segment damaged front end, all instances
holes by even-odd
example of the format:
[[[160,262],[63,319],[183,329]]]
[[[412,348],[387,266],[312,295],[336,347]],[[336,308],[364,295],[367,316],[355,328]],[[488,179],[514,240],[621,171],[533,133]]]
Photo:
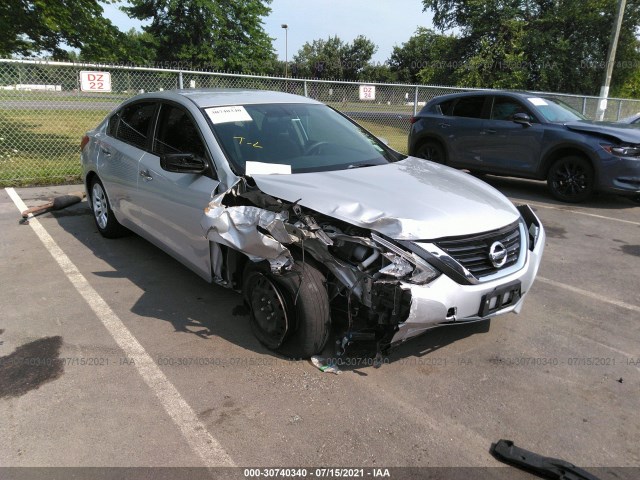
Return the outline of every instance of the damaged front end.
[[[411,290],[406,285],[425,285],[439,276],[440,272],[414,253],[403,249],[389,239],[369,231],[301,207],[298,203],[285,202],[263,193],[248,179],[239,182],[227,192],[216,195],[206,209],[201,223],[207,238],[211,241],[213,276],[217,282],[240,290],[239,272],[241,263],[237,262],[235,267],[229,267],[225,246],[243,254],[252,262],[268,262],[271,276],[285,275],[297,263],[311,262],[325,275],[327,293],[331,309],[332,323],[344,327],[336,352],[341,355],[348,344],[363,340],[375,342],[377,352],[383,352],[390,344],[399,327],[409,316],[411,305]]]
[[[273,331],[278,332],[277,341],[287,338],[287,329],[293,332],[302,329],[291,319],[309,314],[297,304],[301,284],[311,281],[304,273],[304,265],[311,265],[323,279],[316,287],[326,293],[322,301],[328,303],[326,323],[338,330],[337,355],[343,355],[348,344],[365,342],[373,345],[378,358],[392,346],[440,325],[475,322],[511,312],[518,313],[536,275],[545,243],[544,229],[532,210],[525,206],[513,210],[512,223],[494,230],[432,240],[396,240],[377,230],[374,225],[367,229],[300,205],[301,201],[285,201],[265,193],[249,178],[238,181],[230,190],[214,197],[202,218],[202,226],[211,246],[213,277],[219,283],[238,290],[248,290],[241,279],[252,265],[263,265],[268,279],[258,283],[271,286],[268,294],[252,302],[263,312],[258,314],[252,309],[252,322],[256,317],[265,318],[259,327],[263,337]],[[282,302],[280,314],[273,306],[259,303],[268,298],[287,298],[291,300]],[[286,318],[286,325],[270,325],[271,318]],[[322,341],[316,340],[317,354],[327,342],[324,336]],[[294,284],[290,281],[291,274],[300,275]],[[305,337],[297,332],[297,339]]]

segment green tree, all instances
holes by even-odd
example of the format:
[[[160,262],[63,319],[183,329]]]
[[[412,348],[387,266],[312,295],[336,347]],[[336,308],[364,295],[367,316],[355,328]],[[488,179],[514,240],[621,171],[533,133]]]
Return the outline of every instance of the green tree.
[[[124,63],[143,66],[151,64],[155,61],[157,54],[157,41],[153,36],[146,32],[139,32],[132,28],[128,31],[124,33],[117,30],[112,33],[110,42],[95,41],[87,42],[82,46],[79,57],[79,60],[91,62]]]
[[[519,88],[558,91],[587,94],[597,94],[601,83],[615,8],[616,0],[423,0],[424,9],[434,12],[434,24],[439,30],[459,29],[459,38],[464,47],[460,52],[461,66],[454,72],[460,85],[479,87]],[[614,69],[613,87],[621,85],[632,75],[640,57],[636,32],[640,24],[640,0],[628,0],[617,54],[618,68]]]
[[[297,76],[332,79],[359,80],[367,71],[371,72],[370,62],[373,55],[377,50],[377,46],[370,40],[360,34],[350,43],[344,43],[337,35],[326,39],[318,39],[305,43],[293,58]]]
[[[455,83],[454,71],[457,64],[459,40],[452,36],[439,34],[427,28],[419,27],[411,38],[400,46],[395,46],[389,60],[391,70],[396,73],[398,80],[407,83],[414,83],[419,82],[439,84],[450,84]]]
[[[87,43],[111,43],[110,38],[117,30],[109,21],[103,18],[103,9],[97,0],[4,0],[0,5],[0,56],[50,54],[55,60],[68,58],[67,47],[80,48]]]
[[[157,61],[164,62],[168,61],[190,63],[192,68],[200,68],[260,73],[271,69],[275,58],[271,39],[266,33],[263,27],[262,18],[270,12],[268,5],[272,0],[131,0],[131,6],[122,8],[133,18],[152,21],[150,25],[143,27],[144,31],[156,39],[157,45]]]

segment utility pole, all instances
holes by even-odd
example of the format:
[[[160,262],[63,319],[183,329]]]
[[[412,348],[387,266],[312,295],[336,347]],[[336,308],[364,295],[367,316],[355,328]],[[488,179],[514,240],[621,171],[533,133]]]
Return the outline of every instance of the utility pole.
[[[621,29],[625,6],[626,6],[626,0],[619,0],[614,23],[612,30],[609,48],[607,55],[607,60],[603,84],[600,91],[600,99],[598,104],[597,117],[596,116],[597,121],[602,121],[607,107],[607,101],[615,59],[618,41]]]
[[[288,76],[288,25],[286,24],[282,24],[281,26],[285,31],[285,78],[289,77]]]

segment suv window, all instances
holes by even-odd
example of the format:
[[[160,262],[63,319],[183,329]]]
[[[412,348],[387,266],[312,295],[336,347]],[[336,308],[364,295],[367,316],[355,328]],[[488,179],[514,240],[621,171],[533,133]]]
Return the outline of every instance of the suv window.
[[[116,138],[130,144],[143,149],[147,148],[147,143],[149,128],[155,109],[155,103],[149,102],[142,102],[124,107],[117,115],[121,119],[118,123],[116,134]]]
[[[158,155],[176,153],[187,153],[194,154],[201,157],[205,157],[205,148],[196,126],[188,114],[181,108],[172,105],[162,104],[160,111],[155,140],[154,141],[153,152]]]
[[[458,100],[453,109],[451,115],[461,117],[482,118],[482,115],[485,98],[484,96],[472,96],[468,97],[463,97]]]
[[[502,120],[511,121],[516,113],[526,113],[533,119],[534,117],[526,107],[516,100],[506,97],[495,97],[493,104],[490,118],[493,120]]]
[[[441,115],[451,115],[451,109],[455,101],[456,100],[447,100],[447,101],[437,104],[434,107],[434,112]]]

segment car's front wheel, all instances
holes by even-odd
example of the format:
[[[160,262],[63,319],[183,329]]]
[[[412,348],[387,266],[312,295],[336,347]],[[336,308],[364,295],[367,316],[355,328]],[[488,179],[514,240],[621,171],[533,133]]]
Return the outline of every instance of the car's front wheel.
[[[436,163],[445,164],[446,156],[444,149],[438,142],[432,141],[426,141],[420,145],[416,151],[415,156],[421,158],[431,161]]]
[[[244,298],[250,309],[250,318],[252,330],[260,342],[268,348],[291,358],[307,358],[322,351],[327,341],[330,329],[329,304],[324,275],[315,268],[307,263],[296,262],[290,270],[278,275],[272,274],[266,262],[254,263],[250,261],[244,273],[243,290]]]
[[[96,176],[91,182],[90,191],[90,197],[91,207],[96,225],[100,234],[106,238],[116,238],[126,234],[126,229],[117,220],[111,208],[106,192],[102,183]]]
[[[594,184],[594,172],[592,167],[586,159],[578,156],[568,156],[556,160],[552,165],[548,173],[547,180],[548,187],[553,196],[561,201],[575,203],[587,200],[593,192]]]

